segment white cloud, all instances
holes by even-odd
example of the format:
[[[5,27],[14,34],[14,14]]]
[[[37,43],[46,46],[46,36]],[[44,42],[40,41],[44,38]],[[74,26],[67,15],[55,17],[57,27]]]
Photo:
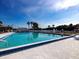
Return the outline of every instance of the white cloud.
[[[45,10],[44,9],[55,11],[62,10],[63,9],[64,10],[70,8],[70,7],[79,6],[79,0],[40,0],[35,2],[32,0],[18,0],[23,4],[28,5],[28,8],[27,6],[21,9],[21,11],[25,12],[25,13],[29,12],[27,13],[35,12],[39,10],[43,10],[41,9]]]
[[[79,4],[79,0],[50,0],[52,1],[48,0],[41,0],[42,5],[49,9],[54,10],[56,10],[67,9],[71,7],[78,6]]]
[[[79,5],[79,0],[64,0],[60,1],[55,4],[54,3],[54,7],[57,11],[57,9],[67,9],[71,7],[73,7]]]

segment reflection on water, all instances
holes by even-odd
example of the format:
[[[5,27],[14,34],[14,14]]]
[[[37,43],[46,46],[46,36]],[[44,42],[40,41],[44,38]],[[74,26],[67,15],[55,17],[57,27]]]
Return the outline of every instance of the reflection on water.
[[[52,37],[57,36],[54,34],[52,34]]]
[[[32,35],[33,39],[37,39],[39,35],[39,33],[32,33]]]
[[[48,34],[48,36],[51,36],[51,34]]]

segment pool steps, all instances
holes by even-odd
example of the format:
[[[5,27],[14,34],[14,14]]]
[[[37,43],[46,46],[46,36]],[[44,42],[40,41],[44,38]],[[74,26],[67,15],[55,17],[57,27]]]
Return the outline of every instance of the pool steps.
[[[5,41],[3,40],[14,33],[15,32],[8,32],[10,33],[6,33],[0,34],[0,42]]]

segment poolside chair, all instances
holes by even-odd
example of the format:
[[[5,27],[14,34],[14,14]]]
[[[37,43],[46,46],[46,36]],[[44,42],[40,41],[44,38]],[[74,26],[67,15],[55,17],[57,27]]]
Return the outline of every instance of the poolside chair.
[[[79,40],[79,35],[76,35],[74,38],[77,40]]]

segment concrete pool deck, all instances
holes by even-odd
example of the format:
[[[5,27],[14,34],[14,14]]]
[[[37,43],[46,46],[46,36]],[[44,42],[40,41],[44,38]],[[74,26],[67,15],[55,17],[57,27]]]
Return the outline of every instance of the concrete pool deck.
[[[26,50],[20,51],[16,53],[14,53],[0,57],[0,59],[79,59],[79,41],[74,39],[75,38],[68,38],[70,39],[63,40],[56,42],[51,43],[40,46]]]

